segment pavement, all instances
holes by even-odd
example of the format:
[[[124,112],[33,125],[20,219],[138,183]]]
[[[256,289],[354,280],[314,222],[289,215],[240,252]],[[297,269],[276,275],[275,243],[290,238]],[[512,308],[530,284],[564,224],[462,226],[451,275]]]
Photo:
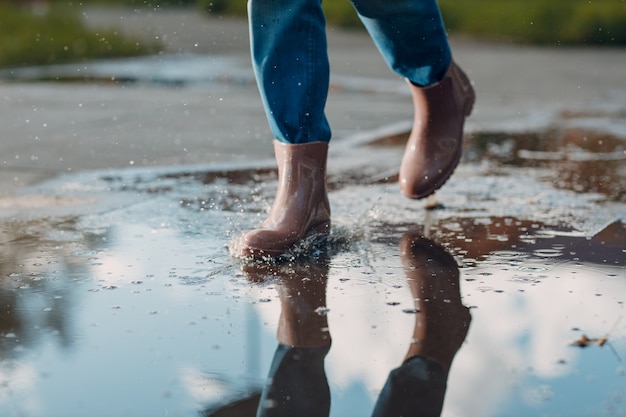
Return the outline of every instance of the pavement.
[[[96,28],[110,27],[144,39],[158,38],[166,47],[160,56],[135,60],[122,60],[39,69],[16,69],[0,73],[0,197],[4,197],[3,205],[12,205],[10,196],[25,187],[69,172],[114,169],[133,166],[162,167],[209,166],[223,164],[256,164],[272,160],[271,137],[253,78],[248,55],[248,33],[246,20],[203,16],[189,9],[104,9],[84,8],[83,19]],[[626,48],[540,47],[499,43],[451,37],[454,57],[468,73],[476,88],[478,99],[474,112],[467,124],[467,132],[534,131],[567,119],[575,119],[626,137]],[[407,132],[412,114],[410,98],[402,80],[389,70],[365,32],[328,28],[332,85],[326,111],[334,131],[331,154],[349,153],[356,138],[367,140]],[[74,82],[77,75],[92,78],[92,82]],[[60,78],[61,82],[32,80],[33,73],[35,78]]]

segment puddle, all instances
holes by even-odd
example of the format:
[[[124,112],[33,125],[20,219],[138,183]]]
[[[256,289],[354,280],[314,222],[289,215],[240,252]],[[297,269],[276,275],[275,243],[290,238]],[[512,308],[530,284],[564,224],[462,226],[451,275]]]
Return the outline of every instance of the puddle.
[[[470,137],[469,144],[471,150],[465,160],[472,161],[488,159],[507,166],[541,168],[547,169],[550,173],[544,176],[544,180],[549,181],[557,188],[583,193],[599,193],[614,201],[626,201],[626,185],[617,179],[626,176],[626,139],[607,133],[601,133],[581,128],[556,128],[539,133],[511,134],[500,132],[477,134]]]
[[[151,83],[174,86],[203,83],[222,83],[249,84],[253,82],[253,75],[249,68],[244,71],[245,65],[241,65],[241,59],[227,56],[211,56],[191,54],[163,54],[155,56],[124,58],[104,60],[100,60],[92,62],[16,68],[0,70],[0,78],[8,80],[33,81],[102,81],[126,83]]]
[[[4,219],[0,226],[0,416],[161,416],[255,416],[258,405],[279,404],[273,396],[260,398],[271,371],[274,389],[286,389],[296,399],[301,381],[315,397],[315,409],[336,417],[369,416],[378,402],[379,415],[390,415],[404,401],[412,410],[436,407],[431,400],[445,394],[442,416],[514,416],[518,415],[621,416],[626,408],[626,236],[622,139],[576,130],[554,130],[533,135],[477,134],[470,140],[464,164],[437,197],[436,211],[400,196],[383,152],[375,152],[379,165],[361,161],[366,170],[334,168],[330,198],[335,222],[330,238],[314,256],[276,265],[243,264],[228,256],[230,239],[258,223],[271,202],[276,178],[274,170],[125,170],[67,176],[28,190],[16,197],[19,204],[1,206]],[[385,387],[390,374],[433,365],[423,361],[400,367],[420,346],[451,365],[444,394],[445,373],[435,366],[430,398],[400,395],[397,388],[416,389],[420,385]],[[64,197],[55,211],[46,210],[41,201],[55,202],[54,196]],[[303,345],[299,350],[279,346],[278,338]],[[573,181],[591,173],[603,183]],[[47,196],[30,206],[29,194]],[[288,415],[302,415],[291,401]],[[386,395],[395,395],[391,406],[385,404]]]

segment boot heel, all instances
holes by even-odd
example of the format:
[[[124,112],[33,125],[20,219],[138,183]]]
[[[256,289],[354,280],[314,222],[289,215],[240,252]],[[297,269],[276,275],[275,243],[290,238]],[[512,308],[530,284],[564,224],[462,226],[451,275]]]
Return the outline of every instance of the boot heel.
[[[453,64],[455,67],[455,71],[457,78],[458,83],[461,85],[461,88],[465,94],[465,99],[463,104],[463,108],[464,116],[467,117],[471,115],[476,99],[475,91],[469,78],[461,68],[455,64]]]
[[[465,117],[469,117],[471,115],[476,99],[475,92],[470,83],[469,85],[469,94],[464,104],[464,113]]]

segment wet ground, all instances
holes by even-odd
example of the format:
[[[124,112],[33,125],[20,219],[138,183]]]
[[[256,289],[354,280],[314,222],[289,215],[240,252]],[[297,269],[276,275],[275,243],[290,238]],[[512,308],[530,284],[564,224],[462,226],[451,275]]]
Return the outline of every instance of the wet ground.
[[[443,331],[458,320],[459,297],[472,314],[469,330],[451,366],[443,416],[524,416],[537,415],[626,416],[626,323],[624,319],[626,246],[625,205],[624,139],[574,127],[524,134],[475,134],[468,138],[465,162],[427,210],[423,203],[402,199],[390,174],[401,152],[397,137],[361,144],[347,161],[333,159],[330,197],[335,219],[333,233],[312,257],[295,259],[273,268],[238,261],[229,256],[228,246],[234,237],[257,223],[269,205],[275,184],[274,170],[239,169],[210,171],[128,169],[66,176],[23,192],[25,211],[16,204],[2,225],[0,408],[2,415],[31,416],[128,415],[218,415],[237,401],[237,415],[255,415],[242,410],[257,401],[277,345],[275,334],[281,313],[307,302],[327,321],[333,345],[325,360],[333,416],[368,416],[389,372],[401,364],[424,308],[413,300],[411,281],[460,283],[443,290],[442,310],[450,315]],[[40,210],[26,199],[42,199]],[[434,261],[435,273],[423,266]]]
[[[239,235],[259,223],[270,206],[276,185],[276,173],[270,161],[230,158],[235,145],[222,139],[241,134],[240,119],[253,120],[257,136],[266,135],[266,127],[245,106],[250,73],[234,71],[228,79],[192,72],[172,76],[204,83],[200,90],[161,80],[149,87],[120,84],[5,84],[4,135],[26,132],[25,141],[40,137],[41,146],[65,146],[60,155],[75,155],[73,149],[104,142],[98,153],[83,152],[65,170],[53,151],[32,152],[22,141],[4,145],[3,169],[17,179],[0,200],[0,416],[254,416],[259,403],[274,357],[282,355],[276,334],[333,342],[329,351],[319,347],[296,352],[311,360],[306,371],[289,369],[273,374],[272,382],[284,378],[290,387],[308,382],[307,392],[321,397],[329,384],[331,417],[370,416],[391,371],[399,367],[418,342],[431,341],[431,355],[453,356],[441,416],[626,416],[626,107],[623,90],[612,91],[614,100],[591,106],[563,105],[537,119],[531,111],[505,122],[499,116],[512,108],[480,107],[468,129],[464,159],[451,180],[427,203],[402,198],[395,181],[406,133],[400,93],[386,80],[335,77],[329,112],[339,138],[332,144],[328,178],[334,223],[330,238],[308,245],[310,256],[296,256],[276,265],[245,262],[229,256],[229,246]],[[74,96],[77,104],[107,103],[86,114],[73,113],[68,127],[50,115],[55,103],[70,103]],[[192,139],[199,122],[210,123],[209,135],[219,136],[214,153],[201,154]],[[177,121],[179,107],[195,111],[203,102],[202,93],[220,117]],[[151,110],[150,119],[141,118],[142,127],[116,113],[118,103]],[[33,123],[21,125],[10,110],[36,103],[43,91],[45,100],[27,116]],[[540,105],[538,96],[515,98],[513,108],[521,110]],[[228,113],[213,102],[219,98],[236,101],[239,114]],[[165,138],[147,158],[143,144],[159,133]],[[479,90],[487,103],[497,95],[488,86]],[[109,149],[109,135],[123,137],[130,135]],[[153,112],[160,99],[169,104],[161,114]],[[182,157],[176,154],[175,138],[186,146]],[[242,153],[268,147],[258,140]],[[377,117],[370,110],[373,100],[379,105]],[[47,131],[27,130],[46,123]],[[348,130],[357,120],[360,131]]]

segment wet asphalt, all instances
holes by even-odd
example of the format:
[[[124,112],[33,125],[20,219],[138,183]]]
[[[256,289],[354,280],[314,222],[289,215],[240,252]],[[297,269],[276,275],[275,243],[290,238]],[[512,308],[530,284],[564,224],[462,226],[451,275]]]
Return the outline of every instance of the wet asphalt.
[[[473,80],[479,100],[468,122],[463,161],[450,181],[428,202],[409,201],[400,195],[395,180],[411,117],[410,98],[403,82],[388,70],[365,33],[329,29],[332,82],[327,111],[334,132],[329,161],[329,186],[334,228],[326,241],[307,247],[314,255],[278,265],[240,262],[228,255],[233,239],[260,222],[271,203],[276,184],[271,139],[250,68],[245,21],[202,17],[188,10],[113,10],[85,8],[84,19],[94,26],[114,26],[137,36],[161,38],[167,49],[157,57],[0,72],[0,372],[0,416],[254,416],[276,347],[277,328],[300,314],[314,318],[317,328],[333,337],[325,363],[333,417],[369,416],[390,371],[400,365],[425,325],[441,350],[455,351],[442,416],[498,417],[547,415],[626,416],[626,327],[625,314],[626,274],[626,50],[605,48],[533,47],[452,37],[454,55]],[[295,330],[317,329],[293,320]],[[321,379],[311,392],[326,389]]]
[[[6,197],[21,187],[65,173],[87,170],[144,166],[177,166],[228,162],[251,163],[272,158],[271,138],[252,76],[248,54],[248,33],[245,21],[222,18],[207,18],[187,10],[115,10],[86,8],[84,14],[85,20],[96,27],[115,27],[136,36],[161,39],[165,46],[164,54],[150,61],[144,69],[119,65],[98,70],[84,65],[76,65],[33,75],[26,71],[5,71],[2,78],[23,77],[59,77],[69,79],[84,76],[97,79],[92,83],[6,81],[1,83],[0,168],[3,173],[0,185],[0,194]],[[475,84],[478,100],[466,131],[533,131],[558,123],[564,113],[576,114],[585,123],[594,123],[601,129],[617,129],[622,136],[625,132],[623,117],[626,100],[626,54],[623,49],[599,48],[534,47],[455,38],[451,39],[455,58],[466,70]],[[402,80],[389,71],[365,32],[345,31],[332,28],[328,30],[332,77],[332,85],[327,110],[334,132],[331,159],[351,149],[341,144],[359,135],[375,137],[407,131],[411,115],[409,96]],[[128,82],[110,82],[111,77]]]

